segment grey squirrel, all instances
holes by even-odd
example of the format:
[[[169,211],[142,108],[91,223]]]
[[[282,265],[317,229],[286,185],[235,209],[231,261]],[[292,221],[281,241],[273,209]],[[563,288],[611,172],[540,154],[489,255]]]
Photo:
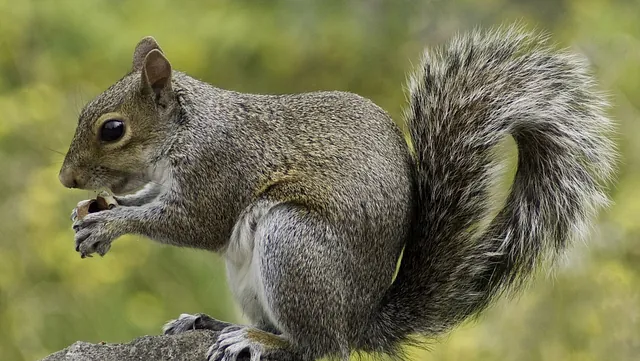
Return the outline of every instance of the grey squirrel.
[[[124,234],[139,234],[166,244],[220,252],[226,260],[227,276],[234,295],[253,325],[232,325],[203,314],[181,316],[164,327],[166,335],[208,328],[222,332],[207,354],[210,361],[253,360],[307,361],[326,356],[347,359],[353,350],[398,356],[402,345],[418,336],[437,337],[469,317],[478,314],[501,294],[518,290],[543,261],[560,255],[573,240],[584,238],[595,214],[609,202],[605,190],[612,178],[617,152],[609,135],[614,124],[604,113],[608,103],[596,89],[585,61],[572,53],[552,49],[544,36],[514,26],[458,35],[445,46],[426,51],[408,86],[408,104],[404,118],[410,134],[410,146],[388,114],[369,100],[351,93],[334,91],[284,95],[245,94],[217,88],[173,69],[155,39],[146,36],[136,46],[131,71],[85,106],[59,176],[63,186],[84,189],[110,188],[121,206],[89,215],[74,226],[76,250],[83,255],[106,254],[113,240]],[[491,218],[490,189],[496,178],[495,145],[510,134],[518,145],[518,168],[509,194],[497,215]],[[393,279],[401,252],[400,268]]]

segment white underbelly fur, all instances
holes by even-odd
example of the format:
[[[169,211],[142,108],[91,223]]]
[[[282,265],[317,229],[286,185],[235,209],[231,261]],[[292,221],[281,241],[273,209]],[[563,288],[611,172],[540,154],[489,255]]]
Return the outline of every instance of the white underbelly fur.
[[[254,324],[268,323],[276,325],[264,297],[264,289],[260,272],[259,259],[255,251],[256,236],[255,232],[256,226],[273,204],[259,203],[251,206],[244,212],[234,226],[228,246],[224,254],[226,265],[228,281],[233,295],[244,313]]]

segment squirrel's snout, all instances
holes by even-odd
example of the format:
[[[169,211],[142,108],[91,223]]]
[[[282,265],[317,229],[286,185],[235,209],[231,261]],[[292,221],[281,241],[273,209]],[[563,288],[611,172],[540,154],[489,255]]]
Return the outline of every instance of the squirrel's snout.
[[[59,175],[59,179],[63,186],[67,187],[68,188],[78,188],[78,182],[77,178],[75,174],[71,169],[67,168],[63,168],[60,172]]]

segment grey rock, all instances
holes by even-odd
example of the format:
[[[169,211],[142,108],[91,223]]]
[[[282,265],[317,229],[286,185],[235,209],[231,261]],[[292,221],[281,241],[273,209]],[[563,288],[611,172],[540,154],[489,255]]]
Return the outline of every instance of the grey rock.
[[[217,336],[217,332],[197,330],[176,335],[143,336],[124,344],[95,344],[79,341],[64,349],[48,356],[40,361],[153,361],[157,360],[168,361],[183,361],[206,360],[207,349],[213,344]]]

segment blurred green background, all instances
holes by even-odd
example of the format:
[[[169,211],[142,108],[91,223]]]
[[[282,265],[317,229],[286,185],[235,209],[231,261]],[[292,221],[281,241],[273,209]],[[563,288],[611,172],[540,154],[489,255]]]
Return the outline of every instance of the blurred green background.
[[[616,205],[601,216],[589,243],[575,247],[554,274],[541,278],[519,299],[500,302],[475,322],[470,322],[429,347],[431,351],[409,350],[414,360],[640,360],[640,122],[640,2],[599,0],[525,1],[488,0],[436,1],[149,1],[20,1],[0,0],[0,261],[0,360],[36,360],[77,340],[120,342],[145,334],[158,334],[163,323],[183,312],[205,312],[224,320],[241,321],[225,284],[223,266],[218,256],[199,251],[165,247],[139,237],[127,236],[117,241],[106,258],[81,259],[74,250],[69,215],[78,200],[94,196],[86,192],[66,190],[58,183],[57,174],[83,104],[129,71],[134,44],[144,35],[155,35],[174,67],[223,88],[256,93],[283,93],[335,89],[351,91],[369,97],[399,120],[404,101],[403,87],[406,73],[417,62],[423,47],[442,43],[458,31],[515,21],[552,33],[555,42],[586,54],[592,63],[602,89],[608,93],[613,104],[610,115],[619,121],[619,144],[623,155],[617,188],[611,190]]]

